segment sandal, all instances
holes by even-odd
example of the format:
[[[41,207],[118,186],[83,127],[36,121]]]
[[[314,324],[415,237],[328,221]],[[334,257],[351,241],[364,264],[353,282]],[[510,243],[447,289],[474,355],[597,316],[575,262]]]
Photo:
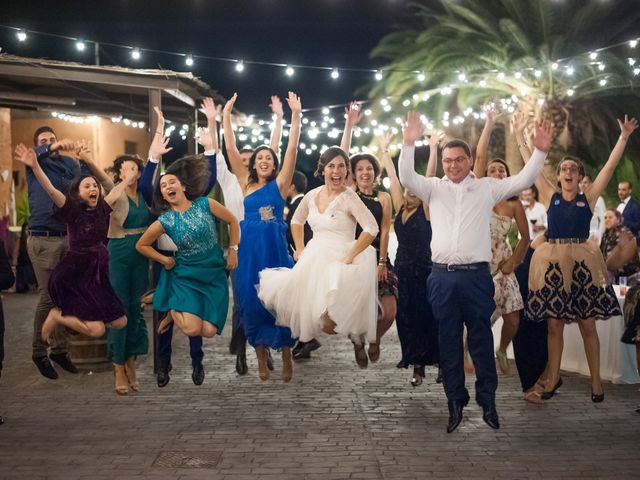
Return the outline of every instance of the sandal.
[[[538,391],[534,390],[525,393],[523,400],[534,404],[541,405],[545,403],[541,395]]]

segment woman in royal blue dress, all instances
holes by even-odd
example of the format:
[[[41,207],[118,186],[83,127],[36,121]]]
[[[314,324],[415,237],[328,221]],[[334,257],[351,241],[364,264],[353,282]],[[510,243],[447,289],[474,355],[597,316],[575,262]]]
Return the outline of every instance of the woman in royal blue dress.
[[[638,125],[635,119],[629,120],[625,114],[624,122],[618,120],[621,134],[607,161],[592,184],[585,192],[581,192],[579,183],[585,173],[583,165],[575,157],[564,157],[556,168],[557,185],[552,184],[542,173],[536,181],[541,202],[548,207],[548,229],[546,235],[548,241],[538,247],[533,255],[529,275],[529,293],[527,303],[527,318],[533,321],[546,321],[548,326],[548,360],[545,390],[540,397],[544,400],[550,399],[563,383],[559,375],[563,346],[563,324],[577,322],[582,336],[591,378],[591,400],[595,403],[604,401],[604,393],[600,377],[600,345],[595,323],[596,319],[604,320],[621,313],[615,294],[609,282],[606,266],[600,250],[588,242],[593,209],[599,197],[610,180],[626,146],[628,138]]]
[[[240,306],[240,317],[248,343],[255,348],[258,361],[260,380],[266,380],[270,377],[267,365],[268,348],[282,350],[283,367],[282,377],[285,382],[291,381],[293,373],[291,349],[295,343],[290,328],[276,325],[274,316],[266,310],[258,298],[256,287],[259,283],[259,272],[266,268],[293,267],[293,260],[289,254],[283,212],[285,201],[295,169],[301,121],[301,103],[298,96],[289,91],[287,101],[292,112],[291,126],[288,143],[281,169],[276,151],[266,146],[258,147],[250,158],[248,177],[244,175],[245,168],[232,162],[231,166],[239,181],[245,195],[244,202],[245,216],[241,224],[241,234],[243,241],[239,251],[239,267],[236,273],[236,292]],[[223,119],[225,131],[231,129],[231,111],[237,97],[235,94],[225,105]]]
[[[159,325],[158,332],[163,333],[172,321],[187,336],[211,337],[221,333],[226,320],[228,307],[228,287],[226,271],[236,268],[238,244],[240,232],[238,220],[230,211],[214,200],[199,195],[205,190],[210,174],[206,160],[200,157],[185,157],[172,164],[161,178],[154,193],[153,202],[154,210],[163,212],[149,227],[138,241],[136,247],[141,254],[161,264],[166,268],[162,271],[154,294],[153,305],[155,310],[169,312]],[[218,241],[214,216],[229,225],[230,244],[226,261]],[[178,248],[175,258],[163,255],[151,246],[163,233],[167,234]]]

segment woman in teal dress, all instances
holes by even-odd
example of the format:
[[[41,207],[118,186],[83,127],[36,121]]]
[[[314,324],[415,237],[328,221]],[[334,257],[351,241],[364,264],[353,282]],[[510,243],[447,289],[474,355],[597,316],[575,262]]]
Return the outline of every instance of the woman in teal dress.
[[[241,224],[243,241],[239,254],[240,264],[235,276],[236,292],[240,308],[240,320],[249,344],[255,348],[259,367],[259,377],[262,381],[269,379],[268,358],[268,348],[281,349],[283,362],[282,377],[285,382],[292,380],[293,368],[291,349],[295,343],[290,328],[276,325],[275,317],[264,308],[257,295],[260,271],[267,268],[293,267],[293,260],[289,254],[283,211],[295,168],[301,121],[301,101],[295,93],[289,92],[287,101],[292,112],[291,125],[288,143],[281,170],[276,152],[268,146],[257,147],[250,158],[248,168],[243,165],[240,158],[230,158],[232,170],[236,176],[244,193],[245,216]],[[223,113],[223,121],[226,143],[232,144],[231,112],[236,98],[235,94],[226,104]]]
[[[126,188],[114,204],[110,220],[108,236],[109,240],[108,247],[110,255],[109,270],[111,283],[116,293],[124,305],[128,322],[125,328],[118,330],[109,329],[107,333],[108,356],[113,361],[115,370],[115,389],[118,394],[127,394],[129,388],[137,392],[139,388],[136,372],[136,356],[148,354],[148,335],[140,304],[140,298],[148,286],[148,260],[136,251],[135,245],[152,220],[146,201],[139,192],[137,182]],[[116,158],[111,169],[115,175],[115,182],[119,183],[127,171],[134,171],[139,179],[144,165],[138,156],[124,155]]]
[[[185,157],[172,164],[161,178],[154,193],[153,206],[155,211],[163,211],[157,221],[153,222],[137,243],[136,248],[143,255],[162,264],[166,268],[162,271],[155,291],[153,305],[155,310],[169,312],[159,325],[160,334],[173,322],[185,335],[211,337],[220,334],[226,321],[229,296],[226,269],[234,269],[237,265],[237,252],[240,233],[239,222],[233,214],[219,203],[206,197],[199,196],[210,177],[207,161],[200,157]],[[222,249],[218,243],[214,217],[230,225],[230,243],[228,255],[225,262]],[[151,246],[162,233],[167,233],[178,249],[175,257],[164,256]]]

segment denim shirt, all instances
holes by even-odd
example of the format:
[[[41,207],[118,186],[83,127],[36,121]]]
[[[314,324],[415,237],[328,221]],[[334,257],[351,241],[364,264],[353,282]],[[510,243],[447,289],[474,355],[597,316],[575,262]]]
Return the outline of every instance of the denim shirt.
[[[49,195],[38,182],[32,169],[27,166],[26,174],[28,189],[28,197],[30,213],[29,226],[30,230],[39,231],[66,232],[66,224],[55,216],[55,206]],[[54,187],[66,195],[71,182],[82,174],[89,174],[90,172],[86,164],[80,161],[80,164],[70,157],[62,156],[51,158],[48,145],[42,145],[35,148],[39,165],[50,180]]]

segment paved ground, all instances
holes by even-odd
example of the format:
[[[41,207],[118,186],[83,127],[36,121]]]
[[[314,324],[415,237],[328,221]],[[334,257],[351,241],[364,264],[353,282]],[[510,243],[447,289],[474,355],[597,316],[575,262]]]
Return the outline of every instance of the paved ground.
[[[227,353],[228,336],[207,342],[205,362],[207,377],[201,388],[192,385],[186,338],[178,334],[174,340],[174,368],[169,386],[157,389],[149,356],[141,367],[142,392],[118,398],[113,390],[111,371],[73,376],[63,372],[57,382],[42,378],[30,361],[30,338],[35,296],[5,294],[4,299],[7,324],[7,357],[0,385],[0,412],[7,421],[0,429],[0,479],[128,480],[157,479],[292,479],[299,480],[465,478],[640,478],[640,416],[632,410],[640,403],[639,386],[606,384],[606,401],[599,405],[591,404],[587,378],[566,374],[560,395],[541,408],[521,401],[517,376],[501,376],[497,402],[503,428],[494,432],[481,421],[481,410],[476,405],[467,407],[463,424],[454,434],[446,434],[447,409],[442,387],[434,383],[434,371],[428,372],[427,384],[415,389],[409,385],[410,372],[395,369],[400,347],[392,331],[383,345],[381,361],[364,372],[355,368],[350,342],[335,337],[322,339],[323,345],[313,360],[297,365],[293,382],[286,385],[277,377],[264,384],[257,379],[255,358],[250,357],[250,374],[244,378],[235,375],[233,359]],[[187,466],[175,468],[178,459]],[[276,357],[276,370],[282,365]]]

